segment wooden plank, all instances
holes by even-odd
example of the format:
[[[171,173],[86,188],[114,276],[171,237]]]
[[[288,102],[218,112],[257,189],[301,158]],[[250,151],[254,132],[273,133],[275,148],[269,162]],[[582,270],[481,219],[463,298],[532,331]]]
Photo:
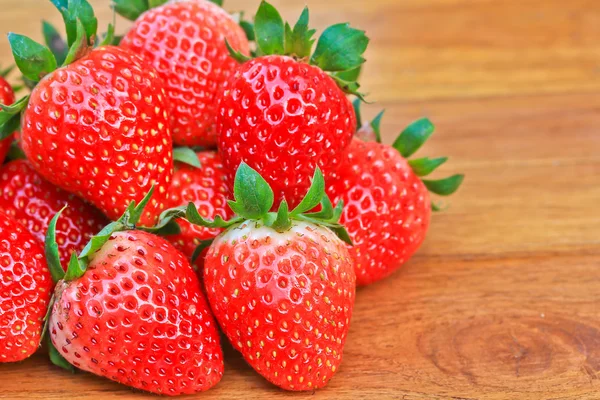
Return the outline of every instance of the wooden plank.
[[[600,193],[600,6],[593,0],[337,0],[309,1],[311,16],[318,27],[344,20],[367,30],[372,39],[363,81],[365,91],[382,104],[365,106],[365,114],[372,117],[380,107],[388,109],[382,126],[387,143],[412,119],[428,115],[439,129],[419,155],[449,155],[450,161],[437,176],[463,171],[468,175],[463,188],[447,201],[451,207],[434,217],[427,240],[417,255],[400,271],[387,280],[360,290],[342,367],[327,389],[317,392],[317,399],[598,399],[600,391],[600,268],[600,214],[597,210]],[[25,363],[0,366],[0,399],[39,399],[146,398],[119,385],[85,373],[69,374],[51,367],[41,353]],[[249,399],[293,397],[271,386],[252,371],[230,347],[226,346],[227,364],[224,380],[213,390],[196,397],[206,399]],[[39,39],[39,16],[59,23],[60,17],[46,0],[2,0],[0,31],[26,32]],[[274,0],[288,18],[295,19],[305,2]],[[103,27],[112,17],[106,0],[94,0]],[[259,1],[228,0],[228,8],[254,10]],[[0,40],[0,64],[10,61],[6,40]],[[313,394],[295,394],[294,399],[316,398]],[[119,30],[125,30],[127,23],[119,19]]]

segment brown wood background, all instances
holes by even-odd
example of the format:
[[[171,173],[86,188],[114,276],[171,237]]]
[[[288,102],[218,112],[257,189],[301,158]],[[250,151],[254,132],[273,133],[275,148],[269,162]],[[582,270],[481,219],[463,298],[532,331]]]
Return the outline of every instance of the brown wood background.
[[[326,389],[313,394],[288,394],[274,388],[259,377],[230,349],[225,377],[215,389],[196,397],[204,399],[259,399],[264,398],[329,399],[600,399],[600,2],[596,0],[308,0],[317,27],[346,20],[367,30],[372,40],[363,82],[370,99],[381,103],[366,107],[372,117],[381,106],[388,110],[383,127],[388,142],[412,119],[428,115],[437,125],[438,131],[420,154],[451,156],[444,173],[464,172],[467,176],[463,189],[450,199],[450,209],[434,217],[428,240],[415,258],[388,280],[360,290],[342,368]],[[142,398],[124,387],[84,373],[71,375],[51,367],[42,354],[22,364],[0,366],[0,399],[45,399]],[[0,30],[27,33],[39,39],[39,19],[61,20],[47,0],[0,0]],[[273,0],[291,20],[298,16],[304,3],[296,0]],[[259,1],[227,0],[229,10],[255,10]],[[94,0],[103,23],[111,19],[107,0]],[[0,41],[0,62],[9,62],[9,51],[5,38]]]

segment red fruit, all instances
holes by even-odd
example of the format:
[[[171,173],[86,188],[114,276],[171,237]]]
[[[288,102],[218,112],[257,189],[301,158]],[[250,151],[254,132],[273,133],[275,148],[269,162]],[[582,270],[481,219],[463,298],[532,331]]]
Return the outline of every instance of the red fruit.
[[[153,224],[164,207],[173,167],[172,146],[168,122],[168,105],[163,82],[152,67],[145,64],[141,58],[126,50],[117,47],[105,46],[94,50],[76,61],[45,76],[33,90],[23,117],[21,143],[24,151],[36,170],[47,180],[65,190],[78,195],[99,208],[111,219],[117,219],[132,200],[139,201],[155,185],[154,195],[141,221],[145,226]]]
[[[238,68],[228,82],[227,87],[219,101],[219,117],[217,124],[219,147],[228,174],[231,180],[240,163],[245,162],[258,171],[273,188],[277,200],[286,199],[292,208],[300,201],[310,185],[310,179],[316,167],[320,167],[326,175],[337,166],[356,129],[356,121],[351,103],[333,79],[317,67],[300,62],[286,56],[266,56],[249,61]]]
[[[229,197],[229,188],[226,182],[220,157],[216,152],[210,151],[196,153],[202,166],[198,168],[183,164],[178,164],[169,191],[168,208],[178,207],[193,202],[196,206],[201,216],[208,219],[213,219],[218,215],[225,219],[231,218],[232,213],[226,202]],[[216,228],[206,228],[191,224],[183,219],[177,219],[181,232],[176,235],[171,235],[167,237],[172,244],[185,255],[190,258],[201,241],[215,238],[224,229]],[[197,258],[196,265],[202,270],[205,252]]]
[[[429,224],[431,211],[430,198],[426,187],[414,173],[404,158],[392,147],[374,142],[367,143],[354,139],[337,176],[328,180],[328,195],[336,201],[343,200],[345,206],[340,221],[347,229],[354,245],[348,249],[353,256],[358,285],[365,285],[386,277],[397,269],[416,252],[424,240]]]
[[[6,80],[0,76],[0,104],[5,105],[9,105],[13,104],[15,100],[15,96],[12,88]],[[13,137],[12,135],[0,141],[0,164],[2,164],[9,150]]]
[[[217,135],[219,149],[230,180],[242,162],[257,170],[273,189],[277,204],[285,198],[291,208],[298,204],[311,184],[310,179],[318,166],[326,176],[337,167],[356,129],[356,120],[352,105],[346,96],[347,92],[357,94],[356,72],[365,60],[361,57],[369,42],[363,32],[353,29],[346,24],[337,24],[326,29],[320,37],[314,52],[312,51],[314,30],[308,28],[309,16],[308,9],[304,10],[295,26],[284,24],[280,15],[272,5],[263,0],[255,18],[255,35],[260,57],[249,59],[238,53],[233,53],[237,60],[244,61],[229,79],[218,101]]]
[[[425,158],[407,161],[407,158],[433,133],[433,126],[428,120],[421,120],[408,127],[395,143],[394,147],[375,142],[365,142],[355,138],[337,172],[327,178],[327,193],[335,202],[344,201],[344,208],[340,221],[346,228],[354,245],[348,248],[353,258],[358,285],[366,285],[385,278],[399,268],[416,252],[423,242],[429,226],[432,207],[428,190],[441,195],[448,195],[454,192],[462,182],[463,176],[458,175],[439,181],[421,180],[420,176],[427,175],[444,162],[446,158],[431,159]],[[379,117],[373,131],[379,137]]]
[[[40,243],[21,225],[4,214],[0,212],[0,362],[11,362],[20,361],[32,355],[39,347],[44,318],[48,305],[53,285],[52,279],[44,257],[44,251]]]
[[[211,306],[223,330],[233,345],[253,368],[272,383],[287,390],[311,390],[325,386],[339,367],[352,313],[355,295],[355,277],[350,257],[344,243],[326,228],[303,222],[294,222],[289,230],[282,233],[258,223],[248,221],[231,228],[215,240],[205,259],[205,285]]]
[[[166,84],[166,92],[170,102],[170,114],[171,132],[175,143],[183,145],[216,146],[216,134],[214,128],[217,109],[215,98],[225,81],[237,65],[236,61],[230,56],[225,43],[226,39],[231,46],[245,54],[249,54],[249,44],[244,32],[228,13],[212,2],[203,0],[181,2],[171,2],[143,13],[121,42],[121,46],[139,54],[153,65]]]
[[[188,261],[167,241],[154,235],[139,231],[116,232],[97,252],[89,256],[89,264],[85,273],[75,280],[58,282],[55,294],[55,302],[49,324],[50,337],[58,352],[69,362],[79,368],[138,389],[165,395],[189,394],[209,389],[221,380],[224,366],[218,331],[195,274]]]
[[[79,253],[90,239],[94,235],[104,227],[108,222],[100,212],[73,195],[58,188],[42,178],[26,160],[17,160],[4,165],[0,170],[0,209],[12,218],[24,225],[37,239],[43,243],[51,218],[66,205],[68,206],[61,215],[56,228],[57,241],[62,265],[65,269],[73,251]]]

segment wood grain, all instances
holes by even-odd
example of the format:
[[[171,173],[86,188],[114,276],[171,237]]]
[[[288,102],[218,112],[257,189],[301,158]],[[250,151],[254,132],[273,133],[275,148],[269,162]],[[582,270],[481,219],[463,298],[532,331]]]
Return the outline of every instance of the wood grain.
[[[367,30],[372,40],[363,82],[370,99],[382,102],[366,108],[371,116],[380,107],[388,109],[383,127],[388,141],[410,120],[424,115],[433,119],[439,130],[421,153],[452,157],[444,173],[466,172],[465,187],[449,200],[451,207],[434,218],[426,244],[404,268],[387,280],[360,290],[342,368],[327,388],[314,394],[290,394],[277,390],[259,377],[228,347],[226,376],[215,389],[196,397],[204,399],[316,398],[325,399],[600,399],[600,127],[600,5],[594,0],[338,0],[308,1],[316,26],[347,20]],[[42,353],[21,364],[0,366],[0,399],[42,399],[143,398],[142,394],[85,373],[71,375],[51,367]],[[0,31],[28,32],[39,39],[39,17],[61,20],[46,0],[2,0]],[[275,2],[291,20],[298,15],[304,3],[291,0]],[[254,10],[259,1],[230,0],[228,8]],[[105,0],[95,0],[103,26],[112,17]],[[0,62],[9,62],[8,47],[5,40],[0,41]],[[119,20],[120,31],[127,25]]]

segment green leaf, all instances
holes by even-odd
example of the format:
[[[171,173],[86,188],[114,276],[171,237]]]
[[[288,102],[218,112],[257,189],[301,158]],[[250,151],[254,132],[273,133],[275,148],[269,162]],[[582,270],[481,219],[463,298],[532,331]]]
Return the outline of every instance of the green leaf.
[[[103,246],[109,239],[112,234],[124,228],[124,224],[117,222],[112,222],[105,227],[96,235],[91,238],[82,251],[79,256],[79,258],[83,259],[88,257],[93,254]]]
[[[426,176],[433,172],[437,168],[446,162],[449,159],[446,157],[435,158],[431,159],[426,157],[413,160],[409,160],[408,162],[414,172],[418,176]]]
[[[137,228],[158,235],[163,236],[176,235],[181,233],[180,227],[175,220],[171,220],[159,229],[156,229],[155,227],[149,228],[139,227]]]
[[[319,167],[317,167],[314,173],[311,185],[307,193],[301,202],[294,209],[291,213],[292,216],[306,212],[311,210],[319,205],[325,193],[325,183],[323,175]]]
[[[360,101],[366,102],[365,97],[364,99],[364,94],[359,92],[360,85],[356,82],[345,81],[340,78],[336,75],[332,74],[331,76],[340,88],[347,94],[356,96]]]
[[[381,120],[384,114],[385,110],[382,110],[370,123],[371,128],[372,128],[375,135],[376,140],[377,144],[382,142],[381,137],[381,131],[380,127],[381,123]]]
[[[0,123],[2,123],[11,118],[9,117],[20,113],[27,107],[30,95],[27,95],[17,101],[11,105],[6,105],[0,104]]]
[[[361,112],[361,108],[362,102],[360,98],[357,98],[352,102],[355,113],[357,124],[358,129],[360,129],[363,125]]]
[[[20,99],[15,103],[9,106],[3,105],[0,104],[0,141],[8,137],[14,133],[18,128],[20,124],[20,115],[23,110],[27,107],[29,99],[29,95]]]
[[[159,217],[159,222],[153,227],[143,227],[139,229],[149,232],[155,232],[158,234],[163,234],[162,230],[173,222],[177,218],[185,218],[186,214],[187,206],[180,206],[163,211]],[[166,228],[168,232],[168,230],[173,228]],[[163,233],[166,234],[172,234],[170,233]]]
[[[127,19],[134,21],[139,18],[140,15],[149,10],[149,5],[148,0],[112,0],[112,6],[115,11],[120,15]]]
[[[49,48],[54,55],[58,65],[62,65],[68,53],[68,49],[67,44],[63,39],[60,34],[53,25],[46,21],[42,21],[42,30],[46,46]]]
[[[309,12],[308,7],[305,7],[299,19],[294,27],[293,32],[287,22],[285,25],[285,54],[293,55],[299,58],[304,58],[310,56],[315,39],[311,39],[317,30],[308,30],[309,16]]]
[[[248,57],[232,48],[227,39],[225,39],[225,43],[231,57],[241,64],[251,59],[252,58]]]
[[[162,6],[163,5],[169,1],[167,0],[148,0],[148,4],[150,9]]]
[[[0,126],[0,140],[3,140],[9,137],[19,129],[21,117],[19,113],[16,115],[10,116],[8,120],[1,125]],[[6,114],[0,112],[0,117]]]
[[[223,0],[209,0],[209,1],[222,7],[223,5]]]
[[[311,59],[311,63],[318,66],[325,71],[335,72],[336,71],[346,71],[358,67],[366,61],[362,56],[367,47],[369,40],[363,31],[352,28],[346,23],[334,25],[326,29],[320,37],[315,51]]]
[[[255,17],[255,35],[257,44],[264,55],[285,54],[285,30],[283,21],[281,16],[275,7],[265,1],[262,1]]]
[[[399,136],[394,143],[393,146],[404,158],[408,158],[420,148],[434,132],[435,128],[429,119],[424,118],[416,121],[409,125]]]
[[[63,279],[68,282],[79,278],[85,274],[87,267],[84,262],[77,257],[77,253],[73,252],[70,259],[68,267]]]
[[[343,200],[340,200],[336,205],[336,206],[333,211],[333,217],[329,220],[336,223],[340,220],[343,210],[344,204]]]
[[[11,144],[7,157],[8,160],[19,160],[26,159],[26,157],[23,151],[15,140]]]
[[[362,64],[361,66],[348,70],[339,72],[335,72],[334,75],[340,79],[349,82],[354,82],[358,80],[362,71]]]
[[[328,228],[331,229],[336,235],[336,236],[346,243],[351,246],[353,246],[353,243],[345,227],[341,225],[337,226]]]
[[[130,204],[131,207],[133,205],[134,207],[130,214],[128,218],[125,219],[126,223],[133,225],[137,224],[143,214],[145,208],[149,202],[153,194],[154,190],[154,184],[148,192],[137,206],[135,206],[135,201]]]
[[[121,42],[124,37],[123,35],[115,35],[112,45],[117,46],[119,46]]]
[[[324,193],[321,202],[321,210],[317,212],[313,213],[307,214],[308,215],[315,219],[321,220],[328,221],[332,219],[334,215],[334,209],[330,199],[329,198],[326,193]]]
[[[439,180],[423,180],[423,182],[429,191],[436,194],[443,196],[447,196],[452,194],[459,188],[462,183],[464,179],[464,175],[458,174],[447,178]]]
[[[288,212],[288,205],[286,200],[284,199],[280,204],[277,214],[272,223],[268,225],[274,229],[279,232],[284,232],[290,229],[292,223],[290,218],[290,214]]]
[[[98,22],[93,9],[87,0],[50,0],[60,12],[62,15],[65,23],[67,34],[67,44],[69,49],[77,39],[77,20],[80,20],[84,28],[87,40],[90,45],[95,41],[97,30]]]
[[[63,64],[63,66],[68,65],[72,63],[86,54],[89,48],[86,36],[85,28],[84,28],[82,23],[79,19],[76,21],[77,29],[77,35],[76,39],[71,46]]]
[[[205,227],[210,228],[227,228],[232,225],[236,223],[241,222],[244,218],[239,217],[235,217],[227,221],[223,220],[223,218],[219,215],[216,216],[214,220],[208,220],[202,217],[199,213],[194,203],[190,202],[187,207],[185,217],[189,222],[196,225]]]
[[[228,201],[230,207],[237,215],[247,219],[259,220],[269,212],[274,202],[274,194],[268,183],[262,178],[260,174],[245,163],[241,163],[236,173],[234,184],[234,195],[235,201]]]
[[[74,372],[75,368],[62,357],[62,356],[55,347],[49,336],[47,339],[49,355],[50,360],[53,364],[70,372]]]
[[[251,42],[255,40],[255,34],[254,25],[252,22],[244,20],[240,20],[239,24],[244,31],[249,42],[250,41]]]
[[[107,30],[106,34],[105,34],[103,39],[101,43],[100,41],[99,47],[101,46],[114,45],[115,43],[115,31],[114,24],[109,24]]]
[[[190,165],[197,168],[201,168],[201,164],[199,159],[197,155],[191,148],[187,147],[179,147],[173,149],[173,156],[174,160],[182,163]]]
[[[50,222],[45,237],[45,257],[54,283],[56,283],[65,277],[65,272],[61,265],[60,256],[57,242],[56,241],[56,225],[59,218],[62,213],[67,207],[66,204],[60,211],[56,213]]]
[[[51,51],[45,46],[40,44],[25,36],[12,33],[8,33],[8,37],[15,61],[19,69],[25,77],[33,81],[38,82],[43,77],[57,68],[57,63],[55,58]]]
[[[193,264],[205,249],[211,246],[214,241],[214,239],[206,239],[208,240],[204,240],[200,241],[200,243],[195,249],[193,253],[191,259],[191,261]]]

